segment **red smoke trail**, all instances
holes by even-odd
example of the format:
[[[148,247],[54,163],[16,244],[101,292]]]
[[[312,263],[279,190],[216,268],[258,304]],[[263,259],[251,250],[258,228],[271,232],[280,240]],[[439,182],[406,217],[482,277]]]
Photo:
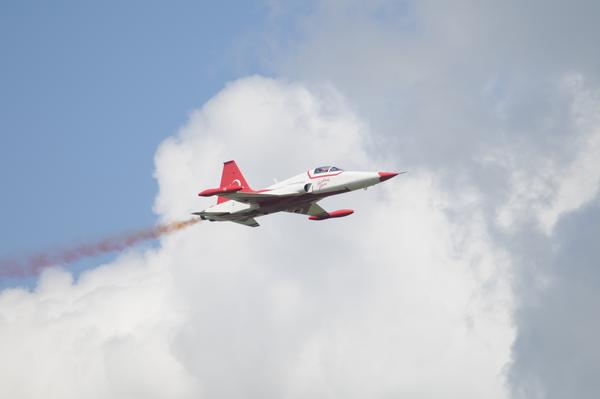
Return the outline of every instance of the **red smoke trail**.
[[[153,228],[142,230],[123,236],[118,236],[104,239],[98,242],[90,244],[82,244],[68,249],[37,254],[23,261],[15,260],[0,260],[0,277],[24,277],[34,275],[38,273],[43,269],[48,267],[67,264],[86,258],[112,252],[121,251],[142,242],[156,239],[164,235],[178,231],[200,222],[200,218],[193,218],[191,219],[157,226]]]

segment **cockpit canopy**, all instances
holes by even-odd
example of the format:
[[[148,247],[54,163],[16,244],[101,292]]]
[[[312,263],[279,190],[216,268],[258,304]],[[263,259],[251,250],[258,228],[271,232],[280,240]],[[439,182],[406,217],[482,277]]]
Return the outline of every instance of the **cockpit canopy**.
[[[329,172],[334,172],[343,171],[343,169],[333,166],[323,166],[315,168],[313,174],[321,174]]]

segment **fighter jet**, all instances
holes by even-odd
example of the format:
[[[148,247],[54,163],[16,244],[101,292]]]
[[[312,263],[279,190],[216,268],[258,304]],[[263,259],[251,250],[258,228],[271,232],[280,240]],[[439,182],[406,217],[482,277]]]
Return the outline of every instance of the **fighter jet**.
[[[354,213],[352,209],[341,209],[328,212],[317,204],[323,198],[364,188],[380,183],[402,173],[390,172],[369,172],[347,171],[334,166],[321,166],[277,183],[265,189],[252,190],[234,160],[224,162],[220,186],[201,191],[198,195],[204,197],[217,196],[217,203],[202,211],[193,213],[204,220],[215,221],[229,221],[252,227],[260,226],[254,218],[282,211],[293,213],[308,215],[310,220],[318,221],[327,219],[344,217]]]

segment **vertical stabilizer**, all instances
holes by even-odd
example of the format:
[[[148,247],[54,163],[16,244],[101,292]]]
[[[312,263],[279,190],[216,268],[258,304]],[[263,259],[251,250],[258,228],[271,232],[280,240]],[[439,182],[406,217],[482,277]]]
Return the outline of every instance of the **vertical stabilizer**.
[[[231,161],[224,162],[223,170],[221,179],[220,188],[240,186],[244,189],[250,189],[250,188],[242,173],[234,160],[229,160]],[[218,197],[217,203],[219,204],[229,200],[223,197]]]

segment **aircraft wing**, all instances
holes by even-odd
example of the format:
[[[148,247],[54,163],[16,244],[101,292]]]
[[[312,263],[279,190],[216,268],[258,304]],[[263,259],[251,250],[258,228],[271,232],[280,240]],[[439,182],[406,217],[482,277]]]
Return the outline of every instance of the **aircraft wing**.
[[[233,222],[247,226],[252,227],[258,227],[259,225],[259,223],[253,218],[246,218],[248,219],[236,220],[230,220]]]
[[[311,216],[314,216],[327,213],[324,209],[315,202],[310,203],[301,205],[285,210],[286,212],[303,214]]]
[[[244,203],[260,203],[262,202],[280,198],[284,198],[303,195],[302,193],[296,192],[289,193],[269,192],[243,192],[239,191],[237,192],[229,193],[219,196],[223,197]]]

